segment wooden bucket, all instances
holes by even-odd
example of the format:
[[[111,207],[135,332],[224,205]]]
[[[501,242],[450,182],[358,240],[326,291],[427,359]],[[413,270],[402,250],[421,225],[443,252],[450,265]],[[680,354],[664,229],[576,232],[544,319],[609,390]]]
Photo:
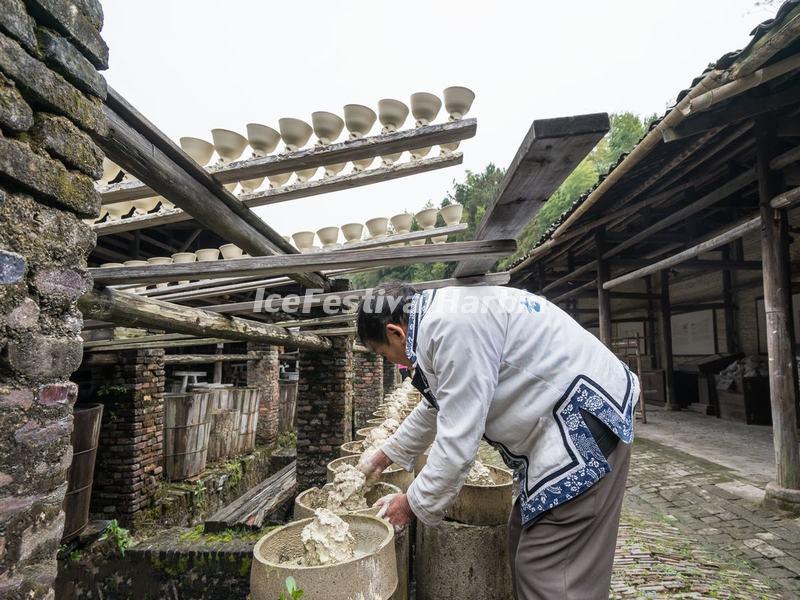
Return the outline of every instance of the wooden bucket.
[[[212,412],[222,410],[235,409],[234,400],[232,392],[233,388],[231,384],[207,384],[199,384],[191,386],[191,392],[208,393],[210,398],[210,409]]]
[[[222,460],[230,456],[235,454],[237,448],[239,433],[240,411],[237,409],[219,409],[212,410],[210,420],[210,429],[207,458],[208,461],[215,461]]]
[[[239,410],[240,414],[239,425],[239,433],[237,447],[238,452],[249,452],[255,448],[256,434],[259,412],[259,406],[261,394],[261,389],[256,387],[243,387],[239,388],[233,388],[234,400],[234,407]]]
[[[165,477],[172,481],[180,481],[201,473],[205,469],[207,454],[210,425],[210,400],[209,393],[196,392],[181,394],[166,394],[164,398],[164,433],[163,440]]]
[[[63,502],[65,516],[64,533],[61,542],[67,542],[78,536],[85,528],[88,522],[94,468],[103,411],[103,404],[89,404],[85,405],[75,405],[73,413],[73,428],[71,439],[73,451],[72,462],[67,474],[68,486]]]

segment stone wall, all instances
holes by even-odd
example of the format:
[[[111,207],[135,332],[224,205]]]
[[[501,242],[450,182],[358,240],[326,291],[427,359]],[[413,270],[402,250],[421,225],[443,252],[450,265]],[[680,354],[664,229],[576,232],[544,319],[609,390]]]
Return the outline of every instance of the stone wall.
[[[162,472],[162,453],[164,412],[163,405],[165,378],[163,349],[145,349],[119,352],[117,365],[92,369],[92,382],[103,382],[95,394],[95,401],[104,403],[104,409],[95,469],[91,508],[91,512],[99,518],[109,519],[115,518],[127,526],[135,525],[139,514],[155,505]]]
[[[259,408],[259,416],[257,428],[257,443],[261,445],[273,445],[277,440],[279,425],[279,359],[280,347],[255,343],[247,343],[247,353],[255,353],[259,356],[258,360],[248,361],[247,370],[247,385],[261,388],[262,392]]]
[[[297,482],[299,491],[326,483],[326,464],[339,456],[339,446],[352,439],[353,381],[353,362],[352,337],[333,337],[333,349],[325,351],[299,350],[299,376],[296,413],[297,441]]]
[[[380,355],[370,352],[354,352],[353,415],[353,431],[367,426],[366,421],[372,418],[372,412],[376,410],[383,398],[384,393],[383,382],[383,360]]]
[[[76,388],[67,381],[82,359],[81,316],[76,307],[77,298],[92,285],[86,270],[86,259],[94,244],[94,234],[80,219],[98,216],[100,202],[92,181],[101,174],[103,155],[87,134],[103,135],[108,128],[101,107],[106,91],[104,79],[96,70],[107,67],[107,49],[99,34],[103,14],[98,0],[4,0],[0,12],[0,249],[0,479],[0,598],[52,598],[58,548],[64,521],[61,505],[66,488],[65,475],[71,461],[70,435]]]

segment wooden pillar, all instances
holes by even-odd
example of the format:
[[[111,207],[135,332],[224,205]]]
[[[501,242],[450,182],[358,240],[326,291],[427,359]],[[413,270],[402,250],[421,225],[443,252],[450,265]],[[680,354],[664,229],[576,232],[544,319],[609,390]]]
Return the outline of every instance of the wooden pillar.
[[[732,288],[732,271],[726,268],[722,273],[723,295],[725,327],[726,345],[726,353],[733,353],[739,352],[740,345],[739,340],[738,329],[736,326],[736,320]],[[730,245],[722,248],[722,260],[730,260],[732,256]],[[735,257],[740,261],[743,257]]]
[[[222,383],[223,365],[222,361],[216,361],[214,364],[213,379],[213,383],[218,384]],[[218,343],[216,346],[215,354],[219,355],[223,354],[224,344]]]
[[[673,360],[672,335],[671,326],[671,309],[669,289],[669,270],[664,270],[660,272],[660,285],[661,289],[660,312],[661,344],[662,360],[661,364],[664,371],[665,394],[666,402],[665,406],[669,410],[680,410],[680,407],[675,398],[675,390]]]
[[[767,486],[767,498],[782,503],[800,504],[800,453],[798,449],[797,422],[797,368],[795,359],[793,322],[792,318],[788,218],[785,209],[772,209],[769,205],[771,199],[780,191],[777,176],[769,169],[769,163],[774,154],[774,126],[772,122],[761,121],[756,124],[757,148],[757,164],[760,210],[762,223],[761,242],[769,376],[774,445],[776,464],[776,480]]]
[[[597,285],[598,303],[598,321],[601,341],[610,348],[612,344],[612,330],[611,315],[610,294],[609,290],[603,289],[603,285],[609,278],[609,265],[608,261],[602,259],[602,255],[605,249],[604,232],[601,230],[595,234],[595,242],[597,254],[597,277],[596,281]]]
[[[657,354],[655,319],[655,308],[654,301],[652,297],[653,291],[652,280],[652,276],[649,275],[645,277],[645,290],[648,295],[647,304],[647,327],[646,334],[647,338],[646,343],[647,347],[646,352],[650,357],[650,368],[656,366],[654,362]]]

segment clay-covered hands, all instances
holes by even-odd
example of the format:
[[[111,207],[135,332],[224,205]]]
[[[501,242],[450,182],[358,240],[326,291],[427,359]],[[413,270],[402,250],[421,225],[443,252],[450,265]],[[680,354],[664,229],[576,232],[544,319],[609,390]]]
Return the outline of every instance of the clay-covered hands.
[[[397,493],[384,496],[378,499],[373,506],[380,507],[376,516],[380,518],[385,518],[392,524],[396,533],[400,532],[412,522],[415,516],[404,493]]]
[[[371,487],[379,480],[380,476],[383,472],[393,462],[379,449],[371,451],[365,451],[361,456],[357,465],[357,469],[365,475],[367,488]]]

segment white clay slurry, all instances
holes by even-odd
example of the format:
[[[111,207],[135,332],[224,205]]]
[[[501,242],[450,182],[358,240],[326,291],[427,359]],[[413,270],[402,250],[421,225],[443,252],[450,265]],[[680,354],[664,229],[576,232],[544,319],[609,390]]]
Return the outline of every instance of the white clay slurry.
[[[471,467],[466,479],[466,483],[472,485],[494,485],[495,483],[491,475],[491,471],[480,461],[476,459]]]
[[[367,508],[367,503],[364,496],[366,479],[364,474],[352,465],[345,465],[337,471],[331,488],[328,493],[327,502],[327,509],[332,512],[337,513],[359,510]]]
[[[355,554],[355,539],[349,531],[349,525],[335,514],[324,508],[315,510],[315,519],[302,529],[301,538],[305,549],[304,562],[305,566],[329,565],[343,562],[352,559]]]

